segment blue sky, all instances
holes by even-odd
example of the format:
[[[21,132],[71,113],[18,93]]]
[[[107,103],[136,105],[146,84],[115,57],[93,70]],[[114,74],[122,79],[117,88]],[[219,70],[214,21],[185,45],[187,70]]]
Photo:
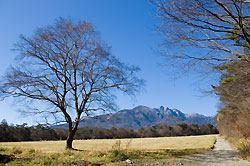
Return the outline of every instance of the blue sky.
[[[200,85],[205,84],[203,87],[209,86],[209,82],[197,83],[199,78],[190,74],[185,76],[180,79],[173,80],[168,68],[163,68],[164,60],[156,54],[160,41],[159,34],[155,31],[156,26],[159,21],[155,16],[155,8],[145,0],[52,0],[21,0],[0,0],[0,19],[1,23],[0,32],[0,55],[1,59],[0,64],[0,75],[3,75],[9,65],[14,64],[14,59],[17,52],[11,51],[13,45],[18,39],[19,35],[30,36],[37,27],[44,27],[54,22],[59,17],[71,18],[76,21],[81,20],[85,20],[91,22],[99,33],[100,32],[103,41],[112,47],[112,53],[123,62],[139,66],[141,70],[138,76],[146,80],[145,90],[138,94],[136,100],[118,93],[117,103],[120,109],[132,108],[138,105],[143,105],[154,108],[159,107],[162,105],[178,109],[185,113],[198,113],[206,115],[216,115],[218,99],[211,96],[203,96],[200,90]],[[15,105],[11,99],[0,101],[0,120],[5,119],[10,123],[23,123],[34,124],[33,118],[24,118],[17,112]]]

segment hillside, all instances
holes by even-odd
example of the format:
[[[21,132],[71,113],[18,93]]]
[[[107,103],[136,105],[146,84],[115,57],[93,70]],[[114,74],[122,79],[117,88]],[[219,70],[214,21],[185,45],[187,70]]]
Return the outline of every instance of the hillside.
[[[185,114],[180,111],[176,109],[169,109],[171,108],[161,106],[160,108],[152,108],[154,109],[144,106],[138,106],[132,109],[127,109],[119,111],[113,114],[107,114],[89,118],[81,121],[79,124],[79,127],[90,126],[94,126],[104,128],[113,128],[111,127],[121,128],[138,129],[142,127],[145,128],[150,127],[156,125],[166,125],[173,126],[180,123],[185,123],[190,124],[194,123],[199,124],[215,124],[214,117],[210,117],[198,114]],[[61,126],[56,126],[59,127],[65,127],[65,125],[59,125]]]

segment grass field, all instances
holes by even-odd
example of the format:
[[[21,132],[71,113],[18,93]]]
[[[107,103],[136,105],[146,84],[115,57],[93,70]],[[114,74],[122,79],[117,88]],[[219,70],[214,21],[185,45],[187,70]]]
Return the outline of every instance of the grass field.
[[[118,161],[128,159],[158,159],[165,158],[182,157],[188,155],[199,153],[209,150],[212,148],[215,142],[215,135],[204,135],[202,136],[193,136],[171,137],[147,138],[121,139],[107,139],[85,140],[75,140],[73,143],[75,148],[82,150],[77,152],[73,151],[67,151],[64,149],[66,141],[46,141],[24,142],[0,142],[0,153],[5,154],[13,154],[20,158],[32,158],[33,165],[36,165],[33,163],[39,163],[38,165],[45,165],[41,163],[45,160],[49,160],[48,165],[60,165],[60,163],[53,163],[59,161],[67,164],[76,160],[87,160],[93,162],[102,162],[102,163]]]
[[[73,146],[78,149],[82,150],[91,151],[106,151],[111,150],[112,146],[119,140],[120,140],[121,144],[121,148],[125,148],[128,150],[151,150],[174,149],[184,149],[211,148],[213,145],[215,140],[214,135],[205,135],[203,136],[193,136],[171,137],[147,138],[120,139],[102,139],[84,140],[76,140],[73,142]],[[34,141],[32,142],[4,142],[0,143],[0,147],[11,148],[16,147],[40,150],[43,152],[63,152],[65,145],[66,141]]]

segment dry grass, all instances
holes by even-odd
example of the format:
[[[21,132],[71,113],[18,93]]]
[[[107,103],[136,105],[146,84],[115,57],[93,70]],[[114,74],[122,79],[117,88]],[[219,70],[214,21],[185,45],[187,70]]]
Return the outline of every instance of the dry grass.
[[[202,136],[194,136],[172,137],[146,138],[122,139],[107,139],[85,140],[74,140],[74,147],[84,151],[74,151],[64,150],[66,141],[45,141],[23,142],[0,142],[0,153],[8,155],[14,155],[18,159],[7,164],[9,165],[32,165],[37,166],[44,165],[42,166],[59,165],[75,165],[79,161],[84,160],[93,163],[102,163],[108,165],[113,162],[123,161],[127,159],[135,160],[136,159],[156,159],[179,158],[191,155],[205,152],[212,148],[215,142],[215,135],[206,135]]]
[[[121,143],[121,148],[129,150],[144,150],[149,151],[169,149],[174,149],[178,150],[187,149],[209,149],[214,146],[215,139],[215,135],[205,135],[201,136],[193,136],[171,137],[147,138],[120,139]],[[34,141],[32,142],[4,142],[0,143],[0,147],[7,148],[12,148],[16,147],[28,149],[33,149],[38,150],[45,153],[64,152],[65,141]],[[97,139],[93,140],[76,140],[72,143],[75,148],[87,151],[96,151],[103,152],[111,150],[113,145],[119,140],[117,139]]]
[[[232,145],[238,150],[240,156],[244,159],[250,161],[250,139],[241,139],[237,141]]]

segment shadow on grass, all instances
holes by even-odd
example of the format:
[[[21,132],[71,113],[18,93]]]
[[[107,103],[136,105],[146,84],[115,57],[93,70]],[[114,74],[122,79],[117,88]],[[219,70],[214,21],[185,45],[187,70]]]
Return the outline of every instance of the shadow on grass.
[[[67,150],[80,151],[82,152],[86,150],[79,149],[73,148],[71,149],[65,149]]]

